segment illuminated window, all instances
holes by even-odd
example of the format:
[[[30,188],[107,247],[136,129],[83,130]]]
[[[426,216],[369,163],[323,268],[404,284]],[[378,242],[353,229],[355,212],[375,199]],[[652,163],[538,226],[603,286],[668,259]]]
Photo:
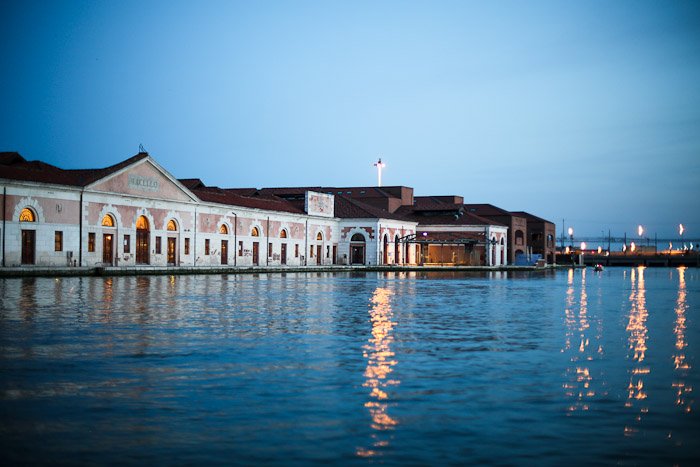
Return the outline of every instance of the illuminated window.
[[[287,234],[286,230],[282,230],[280,233],[280,238],[287,238]]]
[[[103,217],[101,224],[104,227],[114,227],[115,223],[114,219],[111,215],[107,214]]]
[[[124,253],[130,253],[130,235],[124,235]]]
[[[140,216],[137,220],[136,225],[136,229],[139,230],[148,230],[149,226],[148,219],[144,216]]]
[[[259,231],[257,227],[253,227],[251,232],[251,236],[255,237],[259,237],[260,234]]]
[[[224,224],[223,223],[220,227],[219,232],[221,234],[228,234],[228,227]]]
[[[323,240],[323,237],[321,232],[319,232],[316,237],[316,240],[321,241]]]
[[[19,221],[22,222],[35,222],[36,218],[34,213],[31,209],[27,208],[24,208],[21,212],[19,217]]]
[[[63,250],[63,232],[61,231],[55,231],[55,251],[59,252]]]
[[[190,238],[185,238],[184,249],[184,253],[185,255],[189,255],[190,253]]]
[[[209,255],[210,253],[210,241],[209,239],[205,239],[205,255]]]
[[[95,233],[91,232],[92,233],[88,233],[88,252],[95,252],[95,245],[96,237]]]
[[[166,228],[168,232],[169,231],[177,231],[177,225],[174,220],[169,220]]]

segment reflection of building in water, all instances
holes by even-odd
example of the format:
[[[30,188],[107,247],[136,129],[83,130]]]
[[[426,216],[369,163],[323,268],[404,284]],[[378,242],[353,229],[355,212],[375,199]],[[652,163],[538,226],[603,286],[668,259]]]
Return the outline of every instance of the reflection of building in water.
[[[596,355],[602,355],[602,346],[596,344],[601,338],[600,331],[593,338],[593,344],[591,344],[590,329],[591,329],[590,318],[588,314],[588,297],[586,289],[586,270],[581,270],[581,288],[578,307],[578,313],[575,312],[574,281],[574,269],[569,269],[565,316],[566,330],[565,351],[571,354],[570,360],[573,365],[567,369],[567,379],[563,386],[566,391],[566,396],[574,400],[569,407],[570,413],[579,410],[585,411],[589,409],[589,400],[597,395],[593,387],[593,380],[589,363]]]
[[[381,434],[394,428],[399,423],[387,413],[389,396],[387,387],[400,384],[397,380],[389,379],[392,368],[396,363],[395,355],[391,348],[394,339],[391,332],[395,323],[391,321],[393,316],[390,303],[391,290],[377,287],[371,300],[372,306],[369,311],[372,327],[371,336],[364,348],[364,356],[367,360],[367,366],[365,372],[365,382],[363,386],[370,389],[369,399],[365,406],[369,411],[372,420],[371,427],[375,432],[373,436],[374,440],[370,449],[358,448],[357,455],[367,457],[378,455],[376,449],[388,445],[388,439],[382,438]]]
[[[686,412],[691,412],[691,407],[692,401],[687,399],[689,394],[692,393],[692,387],[686,385],[686,381],[691,365],[686,361],[685,350],[687,343],[685,338],[686,326],[686,311],[688,307],[686,299],[685,267],[678,268],[679,278],[678,296],[675,309],[676,319],[674,325],[674,333],[676,337],[675,346],[676,351],[673,356],[675,375],[675,379],[672,384],[676,392],[676,404]]]
[[[649,411],[646,404],[647,394],[644,389],[644,376],[650,374],[650,368],[644,363],[648,333],[647,323],[648,313],[646,306],[644,275],[644,266],[631,270],[631,282],[632,288],[629,300],[631,304],[628,323],[626,329],[629,334],[628,338],[629,356],[633,362],[628,387],[628,399],[625,406],[632,408],[637,407],[639,411],[635,421],[641,422],[641,416]],[[625,426],[625,435],[630,436],[637,432],[637,428],[630,426]]]

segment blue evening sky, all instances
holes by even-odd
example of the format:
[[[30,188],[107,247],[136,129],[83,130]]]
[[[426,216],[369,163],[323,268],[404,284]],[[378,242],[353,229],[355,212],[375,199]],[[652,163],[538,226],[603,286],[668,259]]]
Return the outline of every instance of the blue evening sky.
[[[695,238],[700,234],[700,1],[497,1],[491,2],[393,1],[14,1],[0,0],[0,150],[16,150],[29,159],[40,159],[67,169],[109,166],[137,153],[140,142],[160,164],[179,178],[201,177],[207,184],[227,187],[377,184],[373,164],[380,153],[387,164],[383,184],[413,186],[417,195],[462,194],[467,202],[489,202],[510,210],[525,210],[576,229],[577,234],[597,235],[603,230],[631,234],[641,222],[651,234],[673,235],[681,221]]]

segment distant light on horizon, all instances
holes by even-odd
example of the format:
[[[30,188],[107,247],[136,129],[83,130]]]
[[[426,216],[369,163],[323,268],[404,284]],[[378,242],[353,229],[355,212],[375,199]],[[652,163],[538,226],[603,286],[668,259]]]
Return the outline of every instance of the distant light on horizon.
[[[679,235],[681,235],[682,236],[685,230],[684,226],[682,225],[684,224],[679,224]]]
[[[644,229],[642,225],[639,225],[638,228],[638,236],[642,236],[644,232]]]

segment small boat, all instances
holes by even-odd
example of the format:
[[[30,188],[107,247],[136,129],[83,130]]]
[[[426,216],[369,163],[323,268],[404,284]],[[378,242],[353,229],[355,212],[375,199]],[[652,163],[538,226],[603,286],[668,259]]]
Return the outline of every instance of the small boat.
[[[603,269],[604,269],[602,264],[599,263],[594,265],[594,271],[603,271]]]

